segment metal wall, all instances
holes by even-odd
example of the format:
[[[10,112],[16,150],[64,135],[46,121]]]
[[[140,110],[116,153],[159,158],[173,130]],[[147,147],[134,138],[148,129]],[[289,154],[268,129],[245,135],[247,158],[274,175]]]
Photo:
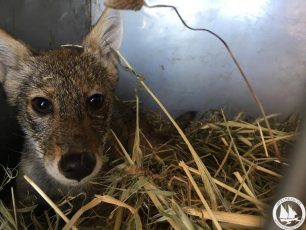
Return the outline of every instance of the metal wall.
[[[258,109],[238,71],[221,42],[214,37],[207,33],[191,31],[184,27],[174,12],[169,9],[152,9],[144,8],[139,12],[124,12],[125,32],[122,51],[137,71],[145,75],[147,84],[152,88],[170,111],[175,114],[190,110],[198,110],[203,111],[222,107],[233,113],[243,111],[250,115],[255,116],[259,115]],[[214,31],[227,41],[240,63],[268,113],[282,113],[284,117],[291,113],[300,109],[300,101],[304,96],[306,84],[306,2],[302,0],[294,0],[290,1],[282,0],[189,0],[149,0],[148,4],[171,4],[177,6],[188,24],[198,28],[207,28]],[[126,73],[122,73],[120,80],[119,93],[125,96],[133,96],[134,92],[133,88],[134,83]],[[156,108],[155,104],[147,94],[143,92],[142,101],[147,107]]]
[[[16,37],[26,42],[35,48],[53,48],[66,43],[79,43],[84,35],[89,30],[91,23],[91,9],[89,0],[67,0],[63,1],[59,0],[46,0],[42,1],[38,0],[0,0],[0,27],[11,33]]]

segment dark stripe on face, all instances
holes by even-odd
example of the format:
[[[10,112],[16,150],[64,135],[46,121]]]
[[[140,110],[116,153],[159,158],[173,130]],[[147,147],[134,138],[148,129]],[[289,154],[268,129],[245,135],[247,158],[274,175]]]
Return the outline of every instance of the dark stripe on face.
[[[26,121],[27,123],[34,132],[39,132],[41,130],[40,125],[35,122],[32,116],[34,116],[28,111],[26,111],[26,117],[25,115]],[[21,116],[23,116],[22,114]]]

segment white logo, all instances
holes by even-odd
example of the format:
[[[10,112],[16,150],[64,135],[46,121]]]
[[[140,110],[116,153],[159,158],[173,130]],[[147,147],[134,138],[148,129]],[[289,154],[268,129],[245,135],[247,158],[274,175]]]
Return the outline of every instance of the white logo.
[[[305,219],[305,208],[301,201],[293,197],[285,197],[281,199],[274,205],[273,212],[273,218],[278,227],[285,230],[293,230],[299,228],[303,223]]]

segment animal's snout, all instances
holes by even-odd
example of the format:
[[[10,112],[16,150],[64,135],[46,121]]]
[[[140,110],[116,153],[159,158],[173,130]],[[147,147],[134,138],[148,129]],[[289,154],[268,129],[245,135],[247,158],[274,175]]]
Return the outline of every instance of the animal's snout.
[[[68,153],[62,156],[58,166],[60,171],[66,178],[70,179],[74,179],[80,181],[84,178],[92,173],[96,165],[96,158],[95,154],[87,152],[83,152],[81,153]]]

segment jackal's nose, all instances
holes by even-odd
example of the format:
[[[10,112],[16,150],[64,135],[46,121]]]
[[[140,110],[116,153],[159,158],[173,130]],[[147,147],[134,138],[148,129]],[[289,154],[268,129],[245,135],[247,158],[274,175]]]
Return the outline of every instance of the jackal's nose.
[[[91,174],[96,164],[96,158],[94,154],[86,152],[81,152],[83,153],[68,153],[62,156],[61,160],[59,162],[59,169],[64,176],[69,179],[74,179],[80,181],[85,177]]]

